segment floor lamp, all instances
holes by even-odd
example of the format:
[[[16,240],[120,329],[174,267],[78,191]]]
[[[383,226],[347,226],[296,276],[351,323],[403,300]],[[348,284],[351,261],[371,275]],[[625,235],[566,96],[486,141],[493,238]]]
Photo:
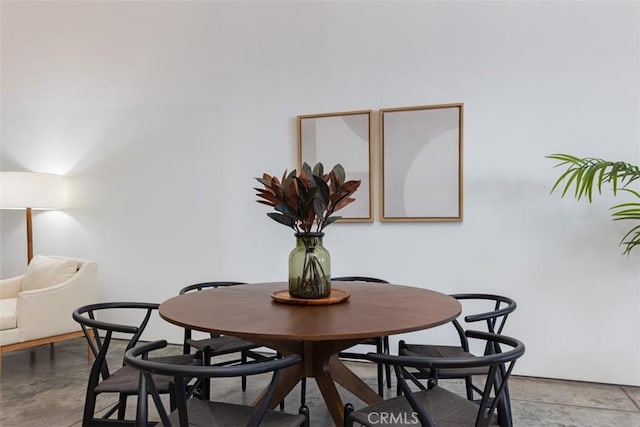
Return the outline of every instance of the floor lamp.
[[[28,172],[0,172],[0,209],[24,209],[26,213],[27,245],[27,264],[31,261],[33,254],[32,210],[53,210],[65,208],[67,196],[65,177],[51,174]]]

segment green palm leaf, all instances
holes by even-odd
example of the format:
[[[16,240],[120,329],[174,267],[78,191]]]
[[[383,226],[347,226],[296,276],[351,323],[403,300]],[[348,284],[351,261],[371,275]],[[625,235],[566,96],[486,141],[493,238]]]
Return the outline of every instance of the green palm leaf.
[[[595,158],[581,158],[567,154],[552,154],[545,157],[558,161],[557,167],[567,168],[554,183],[550,192],[552,193],[557,189],[562,188],[561,197],[563,197],[573,188],[574,197],[578,200],[585,198],[592,202],[594,186],[597,190],[597,194],[602,194],[603,186],[610,185],[614,195],[621,191],[627,192],[640,200],[640,193],[627,187],[633,182],[640,179],[640,167],[626,162],[618,161],[611,161]],[[640,220],[640,202],[630,202],[615,205],[611,207],[613,220]],[[624,254],[629,254],[633,248],[640,245],[640,225],[636,225],[624,235],[620,243],[625,246]]]

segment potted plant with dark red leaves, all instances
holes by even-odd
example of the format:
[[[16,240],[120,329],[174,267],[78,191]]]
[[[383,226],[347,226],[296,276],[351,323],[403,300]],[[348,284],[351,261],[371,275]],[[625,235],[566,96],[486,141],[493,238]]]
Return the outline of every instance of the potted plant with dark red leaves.
[[[289,255],[289,293],[293,298],[325,298],[331,295],[331,286],[330,256],[323,244],[324,229],[341,217],[333,214],[356,200],[352,196],[361,184],[360,180],[346,180],[345,169],[338,163],[326,174],[322,163],[318,163],[312,168],[305,162],[299,174],[294,170],[289,173],[285,172],[280,179],[265,173],[261,178],[256,178],[265,188],[256,188],[259,203],[273,207],[275,212],[266,213],[273,220],[295,230],[296,246]]]

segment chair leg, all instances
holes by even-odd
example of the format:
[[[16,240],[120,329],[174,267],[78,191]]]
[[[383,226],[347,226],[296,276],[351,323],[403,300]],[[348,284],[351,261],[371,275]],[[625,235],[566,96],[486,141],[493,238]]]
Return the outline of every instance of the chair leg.
[[[384,398],[384,365],[378,362],[377,367],[377,375],[378,389],[378,393],[380,397]],[[383,336],[376,339],[376,349],[377,353],[384,353],[385,351],[384,340]]]
[[[126,412],[127,396],[128,395],[120,393],[117,417],[118,420],[124,420]]]
[[[91,421],[94,417],[96,402],[96,396],[94,392],[88,389],[86,394],[85,401],[83,416],[83,421],[82,426],[89,426],[91,423]]]
[[[384,365],[378,362],[377,367],[378,391],[379,396],[383,398],[384,398]]]
[[[209,401],[210,399],[210,378],[206,377],[207,378],[201,378],[202,396],[202,400]],[[210,352],[207,346],[202,353],[202,366],[209,366],[211,357]]]
[[[387,385],[387,389],[391,389],[392,387],[391,370],[391,366],[387,364],[384,365],[386,379]]]
[[[83,412],[83,426],[87,426],[90,425],[95,415],[97,396],[94,390],[98,384],[100,375],[101,368],[97,365],[95,360],[92,366],[87,385],[85,396],[85,402]]]
[[[244,392],[246,391],[247,383],[247,378],[246,376],[242,376],[241,379],[241,383],[242,391]],[[247,362],[247,356],[246,351],[242,351],[241,354],[241,362],[242,364],[246,364]]]
[[[387,364],[384,365],[385,371],[387,384],[387,388],[390,389],[392,388],[391,371],[391,365]],[[390,354],[390,345],[389,338],[390,337],[387,336],[383,337],[383,345],[384,351],[386,354]]]
[[[300,382],[301,388],[301,406],[305,406],[306,404],[306,378],[302,378]]]
[[[497,412],[499,424],[501,426],[508,427],[512,427],[513,423],[508,384],[505,385],[503,392],[503,399],[499,403],[497,407]]]
[[[176,393],[177,395],[175,383],[171,383],[169,386],[169,398],[170,412],[173,412],[177,410],[177,398]],[[196,388],[197,384],[193,386]]]
[[[299,410],[299,413],[305,416],[305,421],[300,425],[303,427],[310,427],[309,412],[309,410],[307,406],[306,405],[302,405]]]
[[[354,411],[354,407],[351,403],[347,403],[344,408],[344,418],[343,423],[344,427],[353,427],[353,421],[351,418],[350,414]]]
[[[472,376],[468,376],[466,377],[465,378],[465,384],[467,400],[472,401],[474,401],[474,392],[472,380]]]

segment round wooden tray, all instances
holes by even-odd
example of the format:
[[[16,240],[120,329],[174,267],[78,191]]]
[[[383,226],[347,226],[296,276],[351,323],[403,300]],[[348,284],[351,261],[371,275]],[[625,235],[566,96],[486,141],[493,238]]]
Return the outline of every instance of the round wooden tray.
[[[307,305],[327,305],[340,303],[346,301],[350,296],[348,291],[333,288],[329,297],[314,299],[299,298],[291,296],[288,290],[280,290],[272,293],[271,296],[275,301],[288,304]]]

